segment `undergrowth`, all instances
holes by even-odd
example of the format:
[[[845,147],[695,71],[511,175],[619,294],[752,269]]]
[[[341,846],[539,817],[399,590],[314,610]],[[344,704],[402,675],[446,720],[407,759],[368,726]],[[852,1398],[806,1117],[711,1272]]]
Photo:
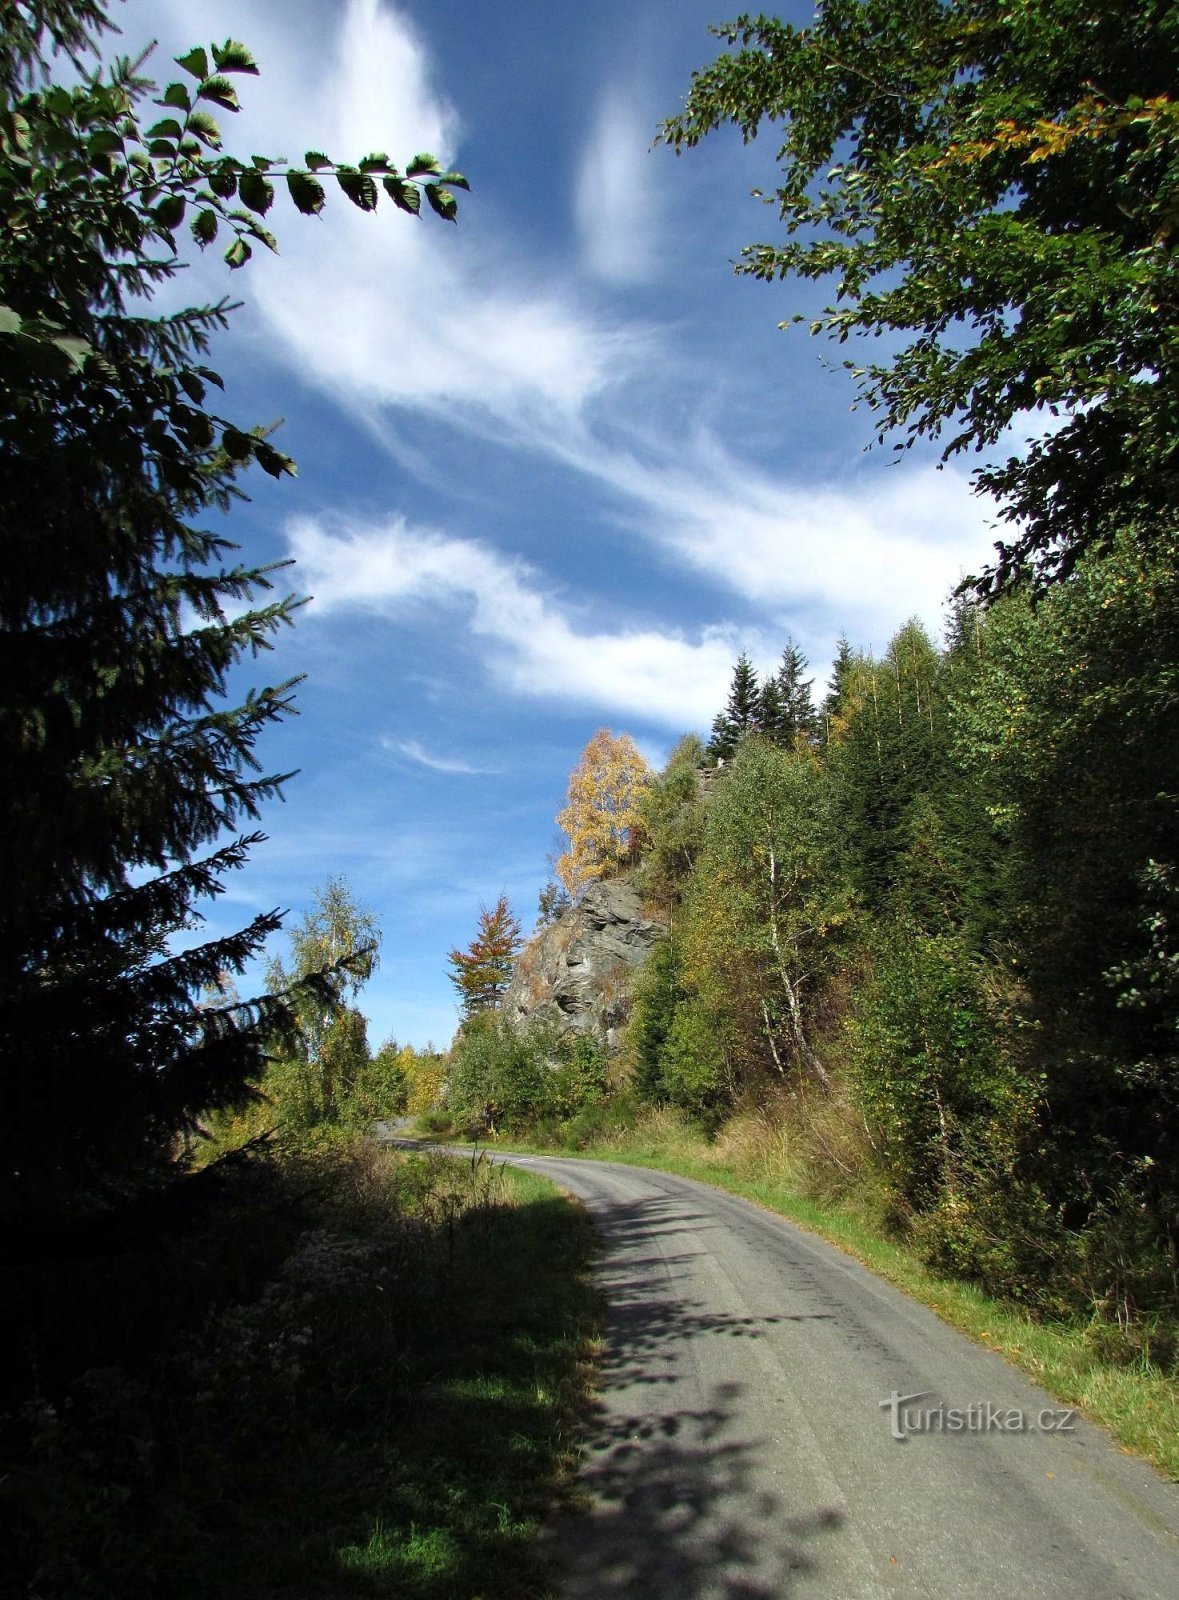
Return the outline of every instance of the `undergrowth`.
[[[570,1471],[574,1419],[587,1383],[598,1313],[586,1275],[592,1236],[583,1215],[537,1176],[435,1155],[392,1153],[363,1140],[335,1140],[240,1173],[216,1205],[168,1241],[138,1242],[101,1260],[25,1264],[25,1331],[47,1317],[73,1331],[40,1343],[0,1425],[6,1467],[0,1532],[7,1552],[0,1593],[51,1599],[155,1596],[396,1597],[438,1600],[540,1595],[545,1590],[533,1543],[539,1520]]]

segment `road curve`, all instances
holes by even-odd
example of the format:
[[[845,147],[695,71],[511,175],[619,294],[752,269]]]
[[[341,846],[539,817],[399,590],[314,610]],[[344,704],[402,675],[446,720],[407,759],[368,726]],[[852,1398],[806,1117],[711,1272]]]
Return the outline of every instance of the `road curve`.
[[[995,1354],[980,1348],[833,1247],[751,1204],[694,1181],[624,1165],[563,1158],[508,1157],[556,1182],[584,1203],[601,1236],[600,1280],[611,1309],[599,1400],[585,1430],[581,1473],[588,1507],[562,1518],[547,1534],[563,1600],[767,1600],[781,1596],[850,1600],[921,1596],[933,1600],[1176,1600],[1179,1595],[1179,1491],[1081,1420],[1049,1433],[1039,1423],[1063,1424],[1059,1404]],[[923,1396],[898,1412],[897,1441],[889,1396]]]

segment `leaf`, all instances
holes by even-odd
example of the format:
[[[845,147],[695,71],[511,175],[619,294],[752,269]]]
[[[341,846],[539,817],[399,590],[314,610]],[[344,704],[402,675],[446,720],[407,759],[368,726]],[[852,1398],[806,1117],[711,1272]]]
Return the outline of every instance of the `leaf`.
[[[183,131],[180,123],[172,118],[165,118],[158,122],[148,129],[144,136],[146,140],[165,139],[180,140]],[[100,138],[102,134],[95,134],[94,139]],[[91,147],[93,150],[94,140],[91,140]]]
[[[241,267],[250,259],[252,252],[248,243],[243,239],[239,237],[227,248],[224,258],[232,270]]]
[[[199,106],[191,114],[188,120],[189,129],[211,148],[220,149],[222,141],[220,127],[210,113]]]
[[[352,170],[341,170],[336,174],[339,185],[344,194],[359,208],[370,212],[376,208],[378,191],[371,176]]]
[[[334,165],[330,158],[321,152],[315,151],[308,151],[305,155],[305,165],[312,171],[317,171],[323,168]]]
[[[154,209],[153,216],[160,227],[170,232],[183,221],[187,204],[186,197],[182,194],[167,194]]]
[[[3,126],[6,138],[16,149],[23,151],[28,148],[30,131],[30,126],[26,117],[18,112],[13,112],[3,119]]]
[[[384,190],[398,207],[409,214],[416,215],[420,214],[420,192],[415,186],[396,178],[386,177],[383,181]]]
[[[250,225],[250,232],[252,237],[274,253],[278,254],[278,245],[274,235],[259,223],[255,222]]]
[[[205,208],[198,211],[191,224],[191,231],[194,239],[202,249],[216,239],[219,227],[219,222],[217,214],[213,209]]]
[[[80,370],[88,356],[92,354],[92,346],[85,340],[71,336],[60,336],[52,339],[52,344],[65,355],[74,371]]]
[[[224,389],[224,382],[217,372],[204,366],[195,369],[196,371],[203,380],[222,390]]]
[[[99,128],[91,136],[87,142],[87,150],[91,157],[115,153],[123,148],[123,140],[121,136],[116,130],[109,128]]]
[[[208,55],[202,47],[195,47],[185,55],[174,58],[179,65],[192,76],[198,79],[203,79],[207,77],[209,69]]]
[[[375,153],[362,158],[358,164],[360,172],[388,173],[391,166],[388,155],[384,153]]]
[[[424,152],[416,154],[408,165],[406,170],[409,177],[418,177],[431,174],[436,174],[439,170],[439,163],[433,155]]]
[[[228,425],[222,431],[222,446],[231,459],[241,462],[249,459],[254,452],[256,441],[249,435]]]
[[[7,334],[20,333],[22,326],[22,317],[8,305],[0,305],[0,334]]]
[[[237,165],[230,159],[226,159],[208,172],[207,179],[210,188],[214,194],[223,199],[233,198],[237,190]]]
[[[298,210],[305,215],[318,215],[325,205],[325,195],[323,187],[316,179],[305,173],[293,171],[286,174],[286,182],[291,199]]]
[[[427,184],[424,191],[429,204],[436,214],[446,220],[457,222],[457,199],[451,191],[433,184]]]
[[[438,182],[450,185],[469,191],[471,186],[463,174],[453,171],[448,171],[438,174]]]
[[[241,173],[238,186],[239,198],[246,207],[260,215],[265,215],[273,203],[274,192],[273,185],[255,169],[249,168]]]
[[[198,91],[198,98],[215,103],[230,111],[236,111],[240,108],[235,88],[227,79],[219,76],[213,76],[205,79],[200,85]]]
[[[179,82],[175,82],[168,85],[164,92],[159,104],[181,108],[186,112],[190,111],[192,102],[187,88]]]
[[[227,39],[223,46],[212,45],[212,51],[216,67],[219,72],[236,72],[257,75],[259,70],[251,53],[245,45],[235,39]]]
[[[294,461],[265,442],[259,442],[255,447],[254,456],[260,466],[271,476],[277,479],[284,474],[297,476]]]
[[[206,395],[206,385],[197,374],[191,370],[183,369],[176,374],[177,380],[180,386],[191,399],[198,404],[203,403]]]

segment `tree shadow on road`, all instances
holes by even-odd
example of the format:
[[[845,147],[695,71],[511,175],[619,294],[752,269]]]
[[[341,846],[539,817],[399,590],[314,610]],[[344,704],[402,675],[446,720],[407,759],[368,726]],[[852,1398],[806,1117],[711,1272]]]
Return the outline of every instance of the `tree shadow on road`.
[[[548,1530],[547,1543],[564,1600],[602,1600],[625,1593],[648,1599],[767,1600],[792,1593],[800,1576],[821,1566],[827,1537],[843,1526],[843,1512],[833,1505],[790,1503],[773,1485],[772,1446],[749,1381],[707,1381],[712,1341],[756,1340],[782,1318],[717,1314],[676,1289],[693,1253],[675,1254],[677,1235],[696,1235],[696,1219],[677,1201],[657,1199],[621,1204],[594,1203],[593,1214],[606,1249],[598,1276],[610,1307],[599,1400],[585,1420],[582,1433],[581,1508],[564,1516]]]

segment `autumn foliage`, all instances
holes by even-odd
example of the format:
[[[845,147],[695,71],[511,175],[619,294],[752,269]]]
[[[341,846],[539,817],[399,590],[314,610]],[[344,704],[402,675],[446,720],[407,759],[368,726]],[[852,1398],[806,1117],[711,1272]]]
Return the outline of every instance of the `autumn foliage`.
[[[627,733],[616,737],[605,727],[592,736],[569,779],[567,804],[555,818],[569,838],[569,848],[556,862],[557,876],[575,901],[590,883],[613,875],[636,857],[641,826],[640,797],[651,779],[650,770]]]
[[[505,895],[501,894],[493,908],[481,907],[478,933],[466,951],[454,949],[449,953],[450,979],[459,993],[464,1019],[496,1006],[506,989],[521,942],[521,929],[518,919],[513,915]]]

